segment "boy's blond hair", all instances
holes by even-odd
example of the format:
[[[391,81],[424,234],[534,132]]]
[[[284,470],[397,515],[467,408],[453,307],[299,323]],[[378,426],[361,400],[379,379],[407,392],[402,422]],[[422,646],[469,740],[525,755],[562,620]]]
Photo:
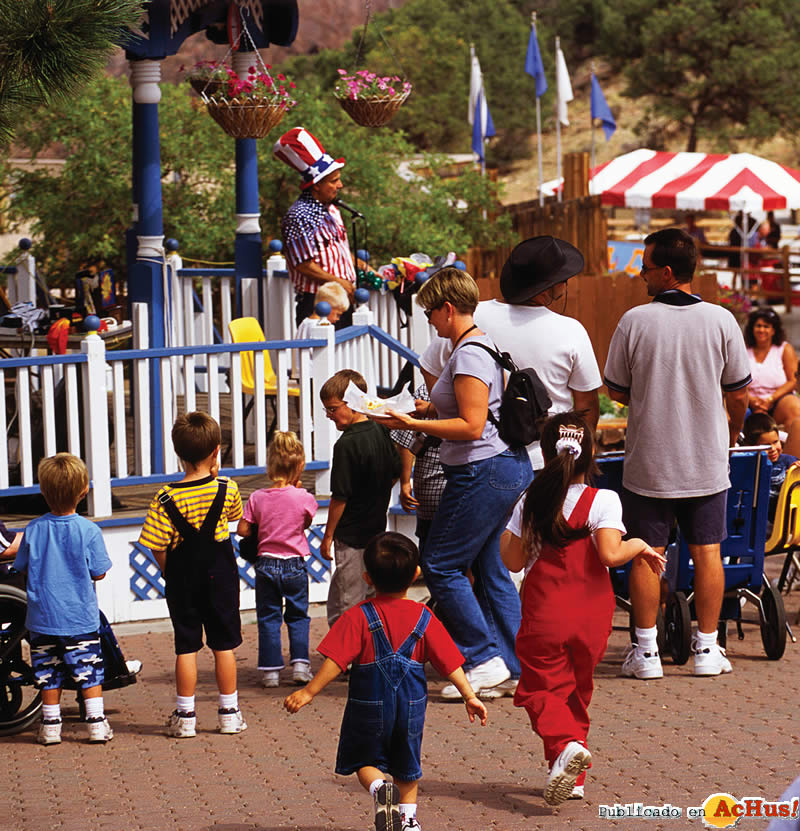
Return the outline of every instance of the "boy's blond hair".
[[[75,509],[84,491],[89,487],[89,477],[87,467],[81,459],[69,453],[61,452],[51,457],[43,458],[38,465],[38,477],[40,490],[51,511],[62,513],[68,512]]]
[[[452,266],[448,266],[438,271],[423,284],[417,295],[419,304],[428,311],[440,308],[446,302],[450,302],[460,314],[472,314],[479,303],[479,289],[473,278],[466,272]]]
[[[303,445],[294,431],[276,431],[268,448],[267,475],[274,482],[283,482],[289,484],[297,481],[305,463],[305,454]]]
[[[368,388],[365,380],[361,374],[355,370],[349,369],[344,369],[337,372],[325,382],[320,390],[320,398],[323,403],[334,399],[343,400],[344,393],[351,381],[363,392],[367,392]]]
[[[319,302],[326,301],[331,305],[332,309],[341,312],[346,311],[350,305],[350,301],[344,288],[338,283],[332,281],[323,284],[316,293],[315,304]]]
[[[209,457],[212,453],[221,443],[221,431],[218,423],[207,413],[200,411],[193,411],[179,416],[174,423],[171,434],[174,450],[178,457],[184,462],[194,465]]]

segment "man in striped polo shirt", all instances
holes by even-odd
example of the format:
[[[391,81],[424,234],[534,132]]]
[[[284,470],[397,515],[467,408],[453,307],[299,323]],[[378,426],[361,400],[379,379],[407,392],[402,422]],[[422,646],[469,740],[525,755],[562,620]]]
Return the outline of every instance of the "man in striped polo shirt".
[[[338,208],[333,204],[342,186],[340,170],[345,164],[344,158],[333,159],[305,128],[297,127],[284,134],[276,143],[273,150],[275,156],[298,171],[302,175],[301,195],[292,205],[282,221],[282,235],[289,274],[296,291],[296,325],[313,312],[318,288],[322,283],[335,282],[341,285],[352,299],[356,284],[356,272],[343,221]],[[342,315],[343,325],[348,325],[350,314]]]

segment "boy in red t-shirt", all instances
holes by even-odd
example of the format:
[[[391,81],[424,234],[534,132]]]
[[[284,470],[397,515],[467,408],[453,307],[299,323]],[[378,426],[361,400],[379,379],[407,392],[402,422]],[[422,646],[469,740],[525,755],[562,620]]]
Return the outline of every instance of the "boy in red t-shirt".
[[[286,698],[284,705],[290,713],[296,713],[351,664],[349,695],[343,719],[335,772],[345,775],[356,773],[361,784],[374,796],[375,831],[420,831],[416,818],[417,782],[421,777],[420,758],[427,694],[424,664],[428,660],[455,685],[464,700],[470,722],[478,715],[481,725],[486,725],[487,707],[476,697],[461,666],[464,659],[439,620],[423,605],[407,598],[405,593],[420,573],[417,545],[401,534],[386,532],[373,537],[364,551],[365,581],[376,588],[376,596],[348,610],[336,621],[317,650],[326,658],[320,670],[306,686]],[[393,777],[393,783],[385,779],[386,772]]]

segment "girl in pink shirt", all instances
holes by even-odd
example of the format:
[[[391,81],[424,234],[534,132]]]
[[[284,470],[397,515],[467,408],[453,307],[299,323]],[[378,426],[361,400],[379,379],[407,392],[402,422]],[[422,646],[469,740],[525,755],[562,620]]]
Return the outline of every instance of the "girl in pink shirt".
[[[281,648],[281,618],[288,628],[293,683],[304,685],[312,678],[309,659],[308,581],[305,559],[310,553],[305,531],[311,523],[318,507],[315,498],[299,484],[305,463],[304,448],[294,432],[277,431],[268,450],[267,474],[275,486],[256,491],[250,496],[237,529],[240,537],[258,534],[258,559],[254,566],[256,575],[255,587],[258,630],[258,669],[262,671],[262,686],[278,687],[280,671],[284,666]]]

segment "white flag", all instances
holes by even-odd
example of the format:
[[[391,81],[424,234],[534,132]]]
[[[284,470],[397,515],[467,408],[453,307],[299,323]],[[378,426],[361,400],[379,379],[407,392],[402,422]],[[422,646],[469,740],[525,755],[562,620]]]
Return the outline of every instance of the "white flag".
[[[569,124],[567,113],[567,103],[574,99],[570,80],[564,56],[559,45],[556,50],[556,73],[557,95],[557,115],[559,122],[563,125],[568,126]]]
[[[470,89],[468,108],[468,124],[474,125],[474,117],[475,107],[480,93],[482,89],[482,74],[479,62],[475,52],[474,46],[470,44],[471,62]]]

